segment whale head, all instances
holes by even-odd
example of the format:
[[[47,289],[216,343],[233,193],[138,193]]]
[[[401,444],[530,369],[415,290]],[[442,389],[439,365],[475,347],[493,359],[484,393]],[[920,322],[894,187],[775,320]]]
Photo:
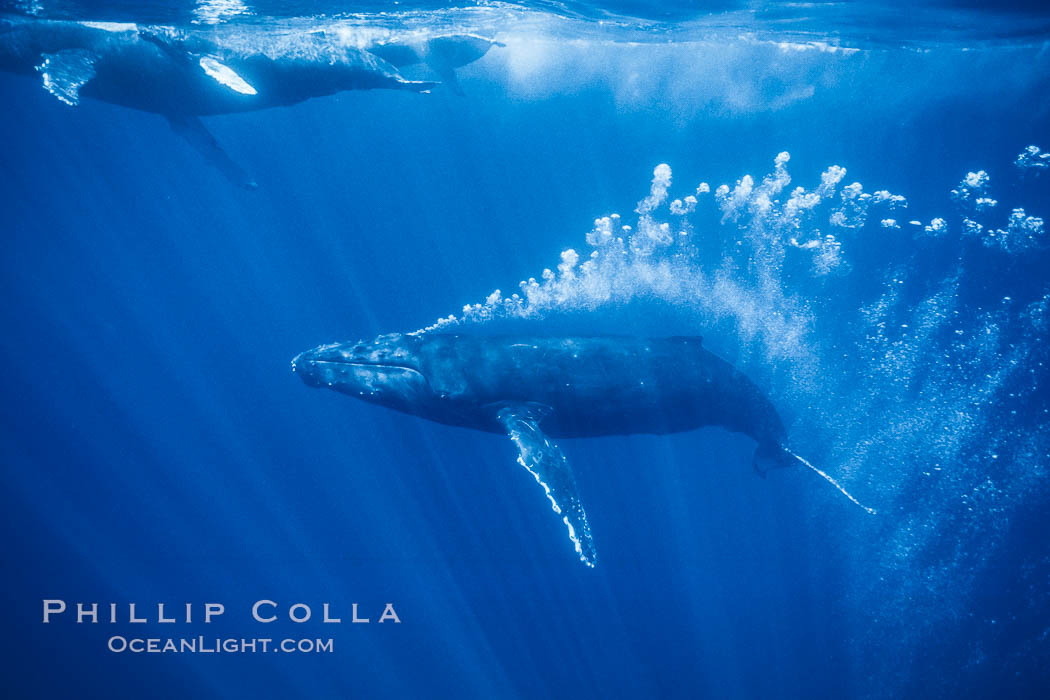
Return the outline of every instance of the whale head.
[[[292,360],[292,369],[309,386],[326,387],[362,400],[409,412],[427,400],[432,393],[423,372],[417,352],[418,338],[401,334],[381,335],[373,341],[346,342],[323,345],[301,353]]]

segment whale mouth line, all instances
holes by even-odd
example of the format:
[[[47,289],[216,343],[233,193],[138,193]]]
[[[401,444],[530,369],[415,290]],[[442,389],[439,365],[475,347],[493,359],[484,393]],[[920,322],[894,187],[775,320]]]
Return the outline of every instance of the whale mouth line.
[[[333,360],[320,360],[318,361],[313,361],[319,364],[333,364],[355,366],[394,369],[402,369],[410,371],[416,371],[415,369],[403,365],[384,363],[361,362],[357,362]]]
[[[420,371],[408,366],[393,364],[337,360],[311,360],[304,360],[301,364],[308,365],[331,365],[368,368],[379,370],[383,369],[388,370],[399,370],[411,372],[422,375]],[[293,364],[293,370],[299,363],[297,362]]]

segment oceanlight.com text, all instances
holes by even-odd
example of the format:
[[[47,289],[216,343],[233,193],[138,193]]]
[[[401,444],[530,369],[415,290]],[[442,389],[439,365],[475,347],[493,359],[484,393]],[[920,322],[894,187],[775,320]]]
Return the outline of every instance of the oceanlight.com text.
[[[335,650],[333,638],[289,638],[277,640],[270,638],[225,638],[213,637],[153,638],[126,637],[115,634],[107,640],[107,648],[110,652],[135,654],[142,653],[225,653],[229,654],[244,653],[331,653]]]

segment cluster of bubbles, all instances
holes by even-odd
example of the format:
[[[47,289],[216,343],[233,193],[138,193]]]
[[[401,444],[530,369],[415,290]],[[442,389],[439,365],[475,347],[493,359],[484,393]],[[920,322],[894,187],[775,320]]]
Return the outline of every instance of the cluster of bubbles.
[[[1036,172],[1043,171],[1050,167],[1050,153],[1042,152],[1040,148],[1034,145],[1028,145],[1017,157],[1014,162],[1016,166],[1023,171],[1031,170]]]
[[[927,282],[917,274],[903,274],[888,282],[884,295],[864,310],[861,339],[856,342],[857,371],[845,375],[819,411],[820,431],[829,446],[827,460],[847,475],[858,475],[877,493],[880,510],[891,517],[874,532],[856,532],[847,550],[856,557],[855,568],[869,572],[857,586],[854,596],[869,608],[883,607],[884,633],[898,645],[877,645],[884,649],[912,649],[927,642],[944,624],[955,625],[968,616],[973,595],[997,575],[997,562],[1018,512],[1046,497],[1050,444],[1047,439],[1048,418],[1037,397],[1045,391],[1048,294],[1026,306],[1005,295],[995,307],[976,308],[965,301],[966,271],[958,268],[918,302],[906,300],[905,288]],[[968,620],[983,636],[995,632],[996,618]],[[870,660],[888,670],[903,658]],[[896,616],[889,608],[908,612]]]
[[[417,332],[439,331],[457,325],[505,319],[540,319],[552,313],[594,310],[642,299],[658,300],[696,311],[705,325],[729,321],[745,344],[759,343],[767,359],[788,358],[802,359],[811,352],[805,340],[813,321],[807,302],[787,290],[783,277],[787,264],[803,266],[813,278],[825,277],[846,269],[840,236],[862,228],[873,214],[885,217],[908,206],[904,197],[882,190],[868,193],[859,182],[843,185],[846,169],[835,165],[822,172],[815,186],[790,188],[789,154],[784,152],[775,157],[772,172],[758,180],[749,175],[713,188],[704,181],[683,198],[669,199],[673,171],[664,163],[655,167],[648,195],[638,203],[632,224],[618,214],[600,217],[585,237],[586,249],[564,249],[557,265],[521,282],[517,291],[507,295],[497,288],[482,301],[464,306],[460,316],[450,315]],[[892,218],[882,218],[882,226],[895,225]]]
[[[998,206],[998,201],[988,195],[990,176],[983,169],[976,172],[969,172],[959,185],[951,191],[951,197],[963,214],[960,227],[963,234],[980,240],[986,246],[1000,249],[1009,253],[1018,253],[1045,246],[1043,218],[1028,215],[1023,208],[1013,208],[1004,225],[996,226],[980,220]],[[1039,171],[1048,167],[1047,154],[1042,154],[1037,146],[1029,146],[1015,159],[1015,164],[1023,171]],[[947,223],[942,219],[935,219],[936,227],[926,226],[926,234],[941,236],[947,232]]]
[[[497,288],[482,301],[466,305],[461,314],[444,317],[417,333],[502,319],[539,319],[553,313],[623,305],[638,298],[657,299],[702,312],[704,322],[731,319],[742,342],[761,341],[768,358],[801,356],[812,320],[808,304],[786,291],[785,271],[803,264],[814,279],[848,271],[842,240],[867,226],[873,216],[884,229],[902,229],[897,216],[909,207],[906,198],[885,190],[867,192],[859,181],[845,184],[846,169],[835,164],[824,170],[815,186],[790,188],[789,154],[783,151],[774,159],[772,171],[759,180],[746,174],[733,184],[713,186],[703,181],[685,197],[670,199],[672,172],[667,163],[655,167],[648,194],[635,207],[636,218],[630,224],[619,213],[600,217],[585,238],[587,248],[563,250],[557,265],[523,281],[509,296]],[[990,176],[981,170],[968,173],[950,195],[959,214],[956,221],[937,216],[926,222],[906,221],[918,237],[959,236],[979,240],[985,245],[1013,255],[1046,246],[1044,220],[1015,207],[1003,223],[991,223],[1000,203],[989,194]],[[1037,172],[1048,165],[1048,155],[1030,145],[1015,160],[1020,169]]]

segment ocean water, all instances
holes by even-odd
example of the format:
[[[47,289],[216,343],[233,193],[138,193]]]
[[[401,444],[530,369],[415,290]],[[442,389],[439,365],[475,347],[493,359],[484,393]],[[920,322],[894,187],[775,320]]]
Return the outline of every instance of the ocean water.
[[[474,33],[503,43],[458,72],[463,92],[351,91],[270,110],[204,118],[208,128],[259,188],[236,188],[155,115],[87,99],[74,108],[58,102],[35,78],[1,73],[2,343],[4,697],[911,698],[1050,698],[1050,393],[1050,233],[1050,17],[1043,3],[924,2],[904,10],[887,3],[373,3],[92,3],[4,2],[3,10],[25,17],[307,29],[338,23],[364,32]],[[695,335],[759,384],[784,418],[791,446],[878,513],[869,516],[808,470],[779,470],[760,480],[751,470],[752,440],[720,429],[563,441],[601,556],[596,569],[583,567],[508,438],[439,425],[306,387],[288,366],[294,354],[320,343],[426,329],[430,331]],[[135,653],[108,650],[111,637],[332,638],[331,653]],[[120,605],[121,621],[75,624],[75,602]],[[192,602],[194,622],[157,623],[156,604],[179,611]],[[255,600],[275,601],[280,620],[258,624],[249,612]],[[63,599],[71,610],[43,625],[42,602]],[[289,606],[310,605],[311,621],[289,622]],[[223,603],[226,613],[204,625],[204,604]],[[137,603],[149,622],[128,623],[127,603]],[[377,621],[391,602],[401,623]],[[342,624],[320,622],[323,603]],[[405,77],[433,78],[417,65]]]

